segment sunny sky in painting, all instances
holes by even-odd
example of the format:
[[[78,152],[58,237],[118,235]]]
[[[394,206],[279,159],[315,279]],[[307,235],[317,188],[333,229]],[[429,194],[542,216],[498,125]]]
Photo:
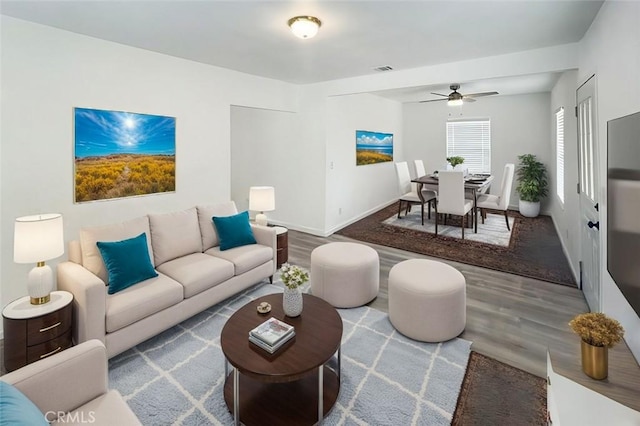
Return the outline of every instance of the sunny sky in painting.
[[[79,108],[75,108],[75,157],[80,158],[118,154],[175,155],[175,118],[169,117],[113,111]]]
[[[356,133],[356,144],[364,146],[387,146],[391,147],[393,143],[393,134],[379,133],[367,131],[357,130]]]

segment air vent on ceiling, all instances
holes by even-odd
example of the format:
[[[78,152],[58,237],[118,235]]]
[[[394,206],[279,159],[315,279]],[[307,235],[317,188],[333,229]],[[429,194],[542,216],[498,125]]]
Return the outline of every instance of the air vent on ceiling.
[[[379,66],[372,69],[375,71],[382,72],[394,70],[393,69],[391,66]]]

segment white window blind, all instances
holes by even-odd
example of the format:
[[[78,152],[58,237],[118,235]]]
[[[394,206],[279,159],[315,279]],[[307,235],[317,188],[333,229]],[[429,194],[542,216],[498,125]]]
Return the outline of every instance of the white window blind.
[[[564,202],[564,108],[560,108],[556,113],[556,168],[557,172],[556,183],[556,193],[563,204]]]
[[[491,128],[489,119],[482,119],[480,120],[459,120],[447,122],[447,157],[456,156],[460,156],[464,158],[464,165],[468,167],[470,173],[491,173]]]

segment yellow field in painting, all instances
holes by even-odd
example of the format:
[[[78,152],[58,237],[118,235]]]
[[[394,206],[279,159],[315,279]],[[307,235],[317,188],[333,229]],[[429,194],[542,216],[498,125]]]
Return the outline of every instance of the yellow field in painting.
[[[393,156],[388,154],[378,153],[380,152],[366,151],[356,151],[356,165],[363,165],[374,164],[376,163],[393,161]]]
[[[76,158],[75,163],[75,198],[76,202],[99,200],[149,194],[175,191],[175,155],[139,155],[125,154],[100,157]]]

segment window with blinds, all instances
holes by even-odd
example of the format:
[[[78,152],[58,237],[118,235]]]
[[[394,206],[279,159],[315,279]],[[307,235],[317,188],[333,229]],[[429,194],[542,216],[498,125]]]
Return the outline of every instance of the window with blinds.
[[[446,122],[447,130],[447,157],[456,156],[460,156],[464,158],[464,165],[468,167],[470,173],[491,173],[491,128],[489,119],[482,119],[478,120],[454,120]]]
[[[556,192],[561,202],[564,203],[564,108],[560,108],[556,113],[556,170],[557,174],[556,179]]]

